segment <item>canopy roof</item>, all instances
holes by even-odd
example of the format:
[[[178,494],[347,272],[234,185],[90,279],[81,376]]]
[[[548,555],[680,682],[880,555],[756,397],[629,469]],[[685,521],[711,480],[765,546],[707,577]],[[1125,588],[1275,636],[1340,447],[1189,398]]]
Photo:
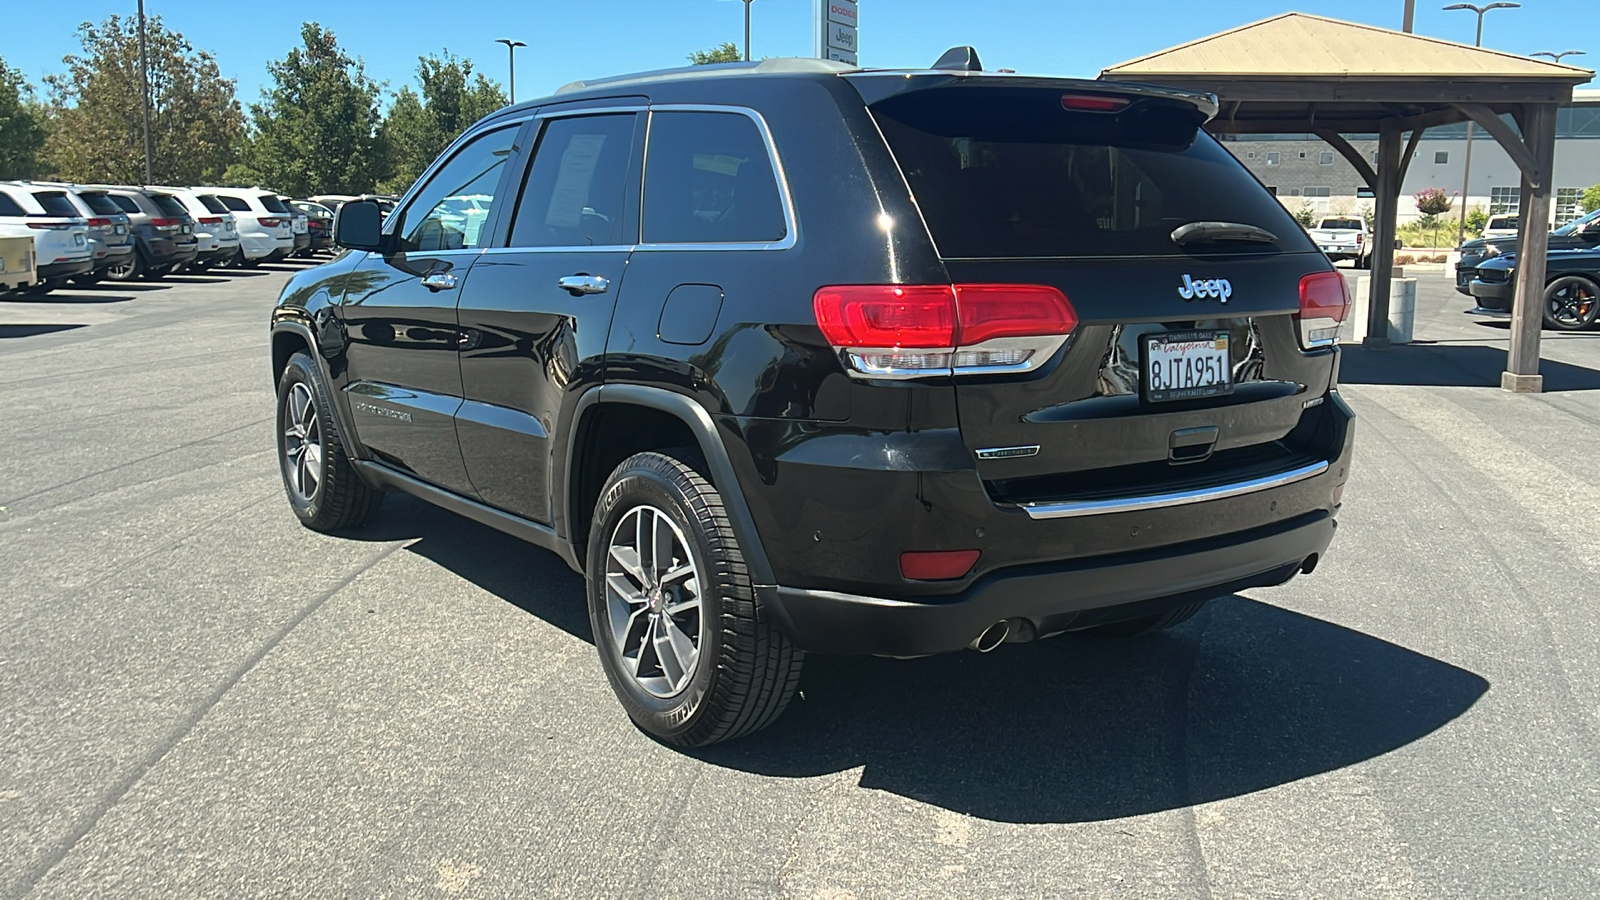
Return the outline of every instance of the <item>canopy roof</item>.
[[[1569,103],[1573,86],[1589,81],[1595,73],[1579,67],[1540,61],[1427,37],[1300,13],[1286,13],[1113,66],[1100,73],[1107,80],[1139,81],[1214,92],[1225,108],[1211,130],[1245,132],[1296,132],[1327,128],[1342,132],[1373,132],[1381,120],[1402,120],[1407,130],[1465,120],[1468,116],[1452,104],[1487,104],[1497,113],[1510,112],[1516,103]]]

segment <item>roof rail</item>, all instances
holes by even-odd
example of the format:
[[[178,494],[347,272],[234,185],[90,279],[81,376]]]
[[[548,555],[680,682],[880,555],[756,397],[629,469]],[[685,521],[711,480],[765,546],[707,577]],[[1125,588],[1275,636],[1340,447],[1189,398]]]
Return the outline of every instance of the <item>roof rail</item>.
[[[839,74],[860,71],[859,67],[829,60],[806,58],[769,58],[757,62],[747,61],[683,67],[571,82],[558,89],[554,94],[559,95],[597,87],[616,87],[690,78],[709,78],[756,74]]]

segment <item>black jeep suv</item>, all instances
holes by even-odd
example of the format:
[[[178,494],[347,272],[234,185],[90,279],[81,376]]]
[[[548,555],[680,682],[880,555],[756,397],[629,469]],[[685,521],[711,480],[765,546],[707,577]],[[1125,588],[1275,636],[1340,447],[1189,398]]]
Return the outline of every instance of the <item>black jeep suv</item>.
[[[641,729],[669,743],[695,746],[746,734],[775,720],[796,688],[803,652],[920,656],[1091,629],[1125,636],[1182,622],[1208,599],[1310,573],[1330,544],[1350,458],[1353,416],[1336,391],[1337,331],[1349,305],[1344,282],[1285,209],[1201,128],[1216,111],[1215,98],[1159,88],[956,70],[872,71],[816,60],[765,60],[586,82],[487,116],[453,144],[383,221],[375,204],[353,200],[338,211],[336,238],[349,253],[292,278],[271,318],[280,458],[291,507],[309,528],[332,531],[365,523],[388,490],[414,495],[552,550],[584,574],[598,655],[618,697]]]

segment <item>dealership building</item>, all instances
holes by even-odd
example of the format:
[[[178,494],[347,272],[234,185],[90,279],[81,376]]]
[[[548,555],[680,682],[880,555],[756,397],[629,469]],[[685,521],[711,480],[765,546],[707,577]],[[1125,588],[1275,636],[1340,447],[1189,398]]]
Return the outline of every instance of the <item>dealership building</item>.
[[[1222,142],[1292,211],[1309,204],[1316,213],[1356,213],[1372,203],[1371,195],[1353,167],[1326,143],[1311,133],[1276,135],[1220,135]],[[1554,225],[1561,225],[1581,214],[1581,196],[1586,188],[1600,183],[1600,89],[1575,89],[1572,104],[1558,111],[1555,162]],[[1420,140],[1402,186],[1399,222],[1421,218],[1408,197],[1425,188],[1442,188],[1460,204],[1467,164],[1467,124],[1461,123],[1427,129]],[[1466,209],[1481,208],[1491,214],[1518,212],[1520,190],[1520,170],[1498,143],[1480,128],[1474,128]],[[1378,135],[1348,135],[1353,147],[1376,162]]]

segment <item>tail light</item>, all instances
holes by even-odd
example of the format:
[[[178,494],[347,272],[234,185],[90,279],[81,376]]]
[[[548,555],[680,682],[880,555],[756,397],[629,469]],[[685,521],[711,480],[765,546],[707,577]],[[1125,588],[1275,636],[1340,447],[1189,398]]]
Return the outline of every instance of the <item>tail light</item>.
[[[197,220],[198,224],[213,225],[218,225],[222,224],[224,220],[220,217],[203,217]]]
[[[156,229],[166,231],[177,230],[181,225],[180,220],[173,218],[152,218],[149,224]]]
[[[52,223],[28,222],[28,227],[40,230],[68,230],[71,226],[67,223]]]
[[[282,218],[264,217],[257,220],[262,227],[269,228],[275,228],[288,223],[289,220]]]
[[[1131,101],[1126,98],[1102,95],[1084,94],[1064,94],[1061,99],[1062,107],[1067,110],[1080,111],[1109,112],[1117,112],[1130,105]]]
[[[92,227],[108,227],[113,224],[111,219],[107,218],[90,218],[88,221],[88,225]]]
[[[1304,276],[1300,282],[1300,303],[1299,324],[1301,344],[1304,349],[1328,346],[1337,342],[1341,325],[1348,313],[1351,303],[1348,286],[1343,276],[1336,272],[1320,272]]]
[[[840,351],[849,371],[864,377],[901,379],[942,375],[999,374],[1029,371],[1050,358],[1068,338],[1079,320],[1063,292],[1047,285],[852,285],[823,287],[814,294],[814,310],[819,327],[830,344]]]
[[[1355,242],[1357,246],[1361,246],[1364,242],[1364,236],[1358,232],[1355,237]]]

